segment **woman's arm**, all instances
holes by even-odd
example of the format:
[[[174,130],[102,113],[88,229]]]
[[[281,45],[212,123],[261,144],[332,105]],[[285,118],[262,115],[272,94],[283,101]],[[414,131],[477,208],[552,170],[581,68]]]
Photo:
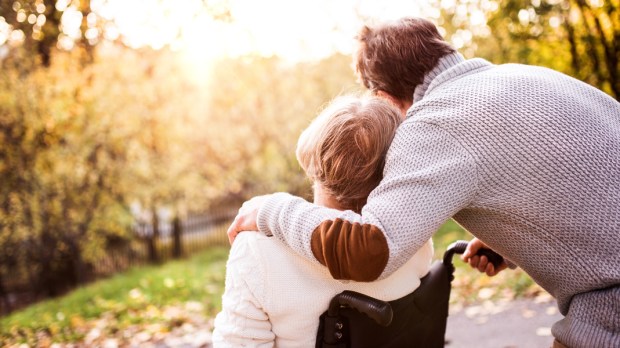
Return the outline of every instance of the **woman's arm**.
[[[214,347],[241,347],[245,346],[258,347],[274,347],[275,336],[271,329],[271,324],[263,305],[264,277],[259,259],[248,245],[254,241],[249,234],[237,238],[231,250],[227,266],[225,291],[222,298],[222,311],[216,316],[213,337]]]

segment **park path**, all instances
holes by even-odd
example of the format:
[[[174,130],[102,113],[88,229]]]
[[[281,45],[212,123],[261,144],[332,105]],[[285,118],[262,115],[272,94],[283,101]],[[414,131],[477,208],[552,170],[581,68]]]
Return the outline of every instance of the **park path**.
[[[465,306],[451,305],[446,334],[446,348],[546,348],[551,347],[553,339],[550,332],[552,324],[562,318],[557,309],[556,303],[549,295],[544,295],[533,298],[510,300],[483,301]],[[157,337],[144,337],[136,341],[135,347],[170,348],[206,348],[211,347],[211,334],[212,320],[197,320],[191,325],[182,326],[165,335]],[[115,342],[110,342],[105,348],[116,348]]]
[[[513,300],[485,301],[464,307],[451,306],[446,335],[447,348],[548,348],[552,346],[551,326],[563,317],[558,311],[556,302],[548,295],[534,298]]]
[[[502,299],[481,301],[464,306],[457,304],[450,306],[446,336],[446,348],[550,348],[552,343],[551,326],[562,317],[558,312],[556,303],[550,295],[544,293],[534,297],[514,300]],[[90,347],[113,348],[127,347],[146,348],[212,348],[212,337],[213,319],[204,317],[200,303],[189,303],[181,307],[167,307],[162,314],[169,319],[184,318],[173,329],[156,323],[145,326],[134,326],[110,335],[106,328],[111,318],[102,317],[96,321],[86,334],[84,341],[76,344],[54,344],[42,336],[38,346],[53,348],[75,348]],[[19,348],[27,346],[14,345],[9,347]]]

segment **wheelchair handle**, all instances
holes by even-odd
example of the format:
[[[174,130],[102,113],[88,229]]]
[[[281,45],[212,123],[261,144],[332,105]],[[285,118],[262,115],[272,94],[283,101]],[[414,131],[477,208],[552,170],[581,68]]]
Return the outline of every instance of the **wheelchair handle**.
[[[449,245],[444,255],[443,261],[444,265],[452,265],[452,258],[454,254],[463,254],[467,247],[468,243],[467,241],[459,240]],[[504,258],[493,250],[486,248],[480,248],[476,254],[476,255],[481,256],[486,256],[489,261],[493,264],[496,269],[504,262]]]
[[[331,317],[337,316],[340,307],[347,306],[355,309],[371,318],[378,324],[382,326],[389,326],[393,317],[393,312],[389,303],[360,293],[348,290],[346,290],[331,299],[327,315]]]

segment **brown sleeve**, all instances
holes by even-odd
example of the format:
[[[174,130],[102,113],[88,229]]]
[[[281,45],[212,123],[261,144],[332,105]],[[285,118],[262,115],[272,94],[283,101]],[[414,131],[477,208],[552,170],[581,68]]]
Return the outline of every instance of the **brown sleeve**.
[[[383,271],[388,261],[389,251],[386,239],[381,230],[374,225],[354,223],[340,219],[325,221],[314,230],[311,237],[311,248],[314,255],[321,264],[327,266],[333,278],[360,281],[372,281],[377,279]]]

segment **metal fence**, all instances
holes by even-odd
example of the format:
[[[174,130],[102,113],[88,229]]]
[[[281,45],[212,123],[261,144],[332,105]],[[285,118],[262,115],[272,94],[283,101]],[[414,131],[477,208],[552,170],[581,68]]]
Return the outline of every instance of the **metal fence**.
[[[237,211],[228,209],[211,212],[207,214],[191,214],[183,219],[174,218],[169,221],[159,222],[157,227],[150,223],[135,224],[134,231],[138,241],[138,248],[134,248],[133,253],[139,254],[138,260],[149,262],[162,262],[174,258],[186,256],[214,245],[228,245],[226,231]]]
[[[132,232],[133,238],[129,239],[109,240],[102,257],[84,264],[84,277],[85,281],[91,281],[124,271],[131,267],[147,264],[159,264],[175,258],[181,258],[217,245],[228,245],[226,231],[236,213],[236,210],[224,209],[198,214],[191,214],[181,219],[175,217],[169,221],[159,221],[155,227],[152,223],[140,223],[135,225]],[[44,283],[35,275],[42,273],[33,269],[37,265],[26,265],[22,269],[12,268],[12,277],[0,282],[0,315],[5,315],[14,310],[43,299],[69,291],[71,288],[83,284],[68,284],[60,287],[53,292],[43,290],[40,284]],[[51,275],[57,283],[62,280],[63,275]]]

